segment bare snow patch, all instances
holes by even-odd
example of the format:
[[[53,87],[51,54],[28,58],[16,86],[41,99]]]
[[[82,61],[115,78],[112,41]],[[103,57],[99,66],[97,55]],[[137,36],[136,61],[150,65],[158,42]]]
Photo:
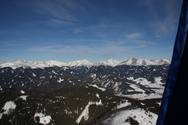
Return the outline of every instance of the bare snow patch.
[[[155,78],[155,83],[160,84],[165,84],[161,82],[162,78],[160,77],[155,77],[154,80]]]
[[[89,101],[87,105],[86,105],[84,109],[78,118],[77,117],[76,123],[79,124],[83,118],[85,121],[89,119],[89,108],[90,106],[95,104],[95,105],[99,106],[97,105],[103,105],[101,99],[99,100],[101,101],[95,102]],[[99,98],[99,95],[95,95],[98,96]]]
[[[161,104],[161,102],[156,103],[160,106]]]
[[[128,106],[131,105],[130,101],[129,103],[127,99],[125,102],[121,103],[118,105],[117,104],[117,109],[120,109]]]
[[[25,94],[25,91],[21,90],[20,92],[21,94]]]
[[[99,95],[100,94],[96,93],[96,97],[100,99]]]
[[[33,77],[36,77],[36,74],[34,73],[32,73]]]
[[[92,102],[88,102],[88,104],[87,104],[82,112],[78,118],[77,117],[76,123],[79,124],[82,119],[83,117],[85,121],[88,120],[89,116],[89,109],[90,105],[95,104]]]
[[[4,114],[10,114],[14,109],[15,111],[16,105],[13,101],[7,101],[2,109],[4,110]]]
[[[2,109],[4,111],[0,113],[0,120],[4,114],[7,115],[11,114],[16,108],[16,104],[12,101],[7,101],[4,105]]]
[[[59,75],[53,70],[52,69],[52,73],[56,75]]]
[[[94,79],[96,78],[96,74],[93,73],[89,76]]]
[[[27,100],[28,95],[23,95],[19,97],[21,99],[25,101]]]
[[[144,85],[150,85],[152,83],[145,78],[138,78],[136,79],[131,80],[137,83],[137,84]]]
[[[98,86],[95,84],[91,85],[88,86],[90,86],[98,89],[102,91],[106,91],[106,89]]]
[[[129,86],[137,92],[145,93],[145,91],[143,89],[139,88],[140,87],[134,84],[130,84]]]
[[[59,83],[63,82],[65,80],[61,78],[60,78],[56,81]]]
[[[34,119],[36,123],[40,122],[38,123],[45,125],[49,124],[52,119],[50,115],[46,115],[42,113],[35,113],[34,115]],[[39,118],[39,121],[37,121],[37,118]]]
[[[134,80],[134,78],[132,77],[128,77],[127,80]]]

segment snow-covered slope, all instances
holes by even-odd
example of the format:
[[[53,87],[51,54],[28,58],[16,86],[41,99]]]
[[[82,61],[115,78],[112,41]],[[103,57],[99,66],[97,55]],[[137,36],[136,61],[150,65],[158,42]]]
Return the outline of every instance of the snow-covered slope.
[[[57,66],[61,67],[62,66],[71,66],[69,67],[76,66],[86,66],[88,67],[93,66],[106,65],[110,66],[125,65],[157,65],[170,64],[170,61],[166,59],[155,60],[141,59],[134,58],[130,58],[130,59],[123,61],[110,59],[105,61],[91,62],[85,59],[83,60],[78,60],[69,62],[57,61],[53,60],[45,61],[34,61],[22,60],[18,60],[10,62],[1,62],[0,64],[0,68],[6,67],[10,67],[14,69],[20,67],[24,67],[39,68],[50,67]]]
[[[105,121],[104,120],[104,124],[113,125],[132,125],[131,121],[133,122],[134,120],[134,124],[137,125],[137,124],[140,125],[155,125],[157,120],[157,115],[149,111],[146,111],[140,108],[137,109],[127,110],[119,112],[115,114],[114,113],[112,117],[111,117]]]

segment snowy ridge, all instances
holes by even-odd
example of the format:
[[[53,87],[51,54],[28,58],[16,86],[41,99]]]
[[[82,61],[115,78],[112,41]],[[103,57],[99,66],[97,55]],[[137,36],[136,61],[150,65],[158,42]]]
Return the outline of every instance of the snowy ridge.
[[[128,65],[159,65],[170,64],[170,61],[166,59],[154,60],[144,59],[130,58],[130,59],[123,61],[119,60],[115,60],[111,59],[105,61],[91,62],[85,59],[83,60],[78,60],[69,62],[57,61],[53,60],[45,61],[36,61],[18,60],[10,62],[1,62],[0,64],[0,68],[6,67],[10,67],[14,69],[21,67],[41,68],[57,66],[60,67],[65,66],[69,67],[86,66],[88,67],[95,66],[103,65],[108,66]]]

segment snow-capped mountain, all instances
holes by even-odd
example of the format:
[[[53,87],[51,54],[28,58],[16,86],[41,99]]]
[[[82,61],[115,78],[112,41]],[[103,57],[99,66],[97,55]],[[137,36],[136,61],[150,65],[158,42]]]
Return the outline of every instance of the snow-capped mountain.
[[[10,67],[14,69],[18,68],[19,67],[24,67],[39,68],[50,67],[57,66],[61,67],[62,66],[66,66],[66,63],[58,61],[53,60],[47,61],[35,61],[19,60],[15,60],[17,61],[7,62],[1,63],[0,65],[1,69],[3,67]]]
[[[121,63],[121,61],[120,60],[108,59],[109,60],[101,61],[94,63],[96,66],[103,65],[111,66],[115,66]]]
[[[38,68],[51,67],[56,66],[60,67],[65,66],[71,67],[82,66],[88,66],[86,67],[94,66],[105,65],[110,66],[127,65],[161,65],[170,64],[170,61],[166,59],[155,60],[143,59],[131,58],[124,61],[118,60],[116,60],[110,59],[105,61],[91,62],[85,59],[83,60],[78,60],[69,62],[57,61],[53,60],[45,61],[36,61],[18,60],[10,62],[2,62],[0,65],[1,69],[3,67],[10,67],[14,69],[20,67],[25,67]]]
[[[143,59],[131,58],[127,60],[120,63],[119,65],[161,65],[170,64],[170,61],[166,59],[154,60],[150,59],[152,60],[148,59]]]

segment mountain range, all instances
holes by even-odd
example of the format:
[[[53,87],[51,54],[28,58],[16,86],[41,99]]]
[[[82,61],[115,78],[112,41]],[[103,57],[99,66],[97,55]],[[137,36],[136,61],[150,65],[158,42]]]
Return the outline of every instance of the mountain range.
[[[86,60],[79,60],[70,62],[52,61],[36,61],[18,60],[10,62],[6,62],[0,63],[0,125],[63,125],[125,125],[154,125],[156,122],[167,75],[168,69],[170,63],[167,59],[154,60],[130,58],[131,59],[116,61],[118,60],[112,60],[93,62]]]
[[[159,65],[170,64],[170,61],[166,59],[144,59],[130,58],[126,60],[115,60],[111,59],[104,61],[102,61],[92,62],[85,59],[83,60],[79,60],[68,62],[58,61],[54,60],[44,61],[36,61],[22,60],[18,60],[10,62],[1,62],[0,64],[0,68],[6,67],[10,67],[14,69],[20,67],[25,67],[38,68],[51,67],[56,66],[60,67],[65,66],[71,67],[78,66],[96,66],[103,65],[110,66],[127,65],[145,65],[143,66],[152,65]]]

